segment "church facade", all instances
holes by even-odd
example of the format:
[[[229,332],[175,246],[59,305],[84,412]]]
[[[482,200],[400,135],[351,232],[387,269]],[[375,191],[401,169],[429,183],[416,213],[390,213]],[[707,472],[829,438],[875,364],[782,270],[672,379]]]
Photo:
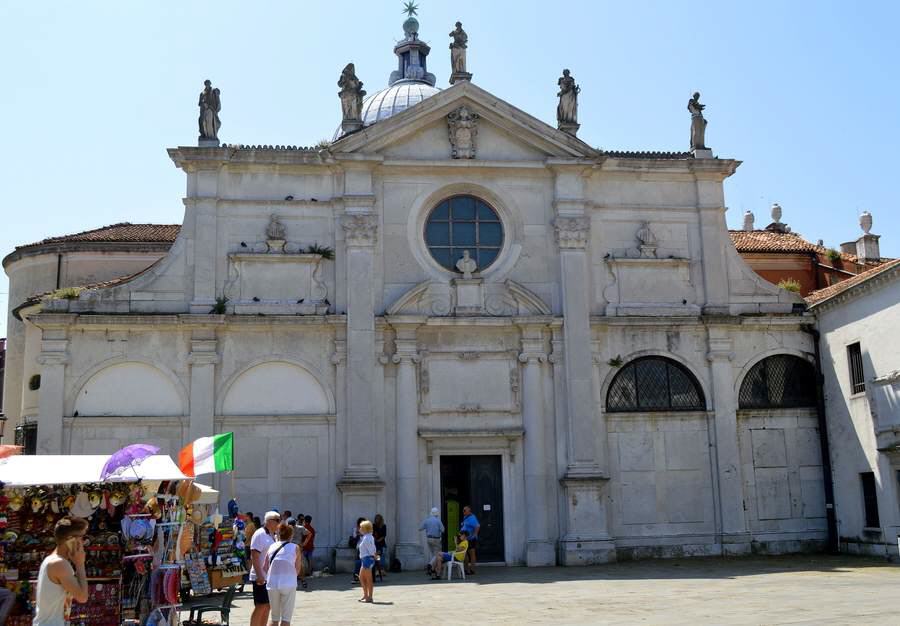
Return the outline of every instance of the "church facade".
[[[219,93],[201,121],[201,145],[168,150],[187,179],[184,223],[166,256],[129,278],[14,304],[22,370],[16,396],[37,423],[37,453],[104,453],[137,441],[159,444],[170,455],[197,437],[233,430],[237,470],[233,479],[215,477],[225,501],[234,489],[244,511],[287,508],[314,516],[321,559],[342,546],[357,517],[382,513],[392,529],[388,544],[406,568],[424,565],[420,521],[434,505],[453,528],[463,505],[471,505],[482,524],[479,560],[532,565],[576,565],[639,557],[787,552],[820,547],[827,538],[825,473],[814,393],[812,322],[799,297],[764,281],[737,255],[726,228],[723,184],[740,162],[715,156],[701,141],[691,152],[635,153],[596,150],[577,138],[577,87],[568,72],[563,77],[556,129],[477,87],[455,49],[453,86],[439,90],[426,66],[429,49],[408,19],[388,87],[363,99],[352,65],[345,68],[341,87],[344,122],[330,145],[318,149],[218,144]],[[702,135],[697,98],[690,135]]]

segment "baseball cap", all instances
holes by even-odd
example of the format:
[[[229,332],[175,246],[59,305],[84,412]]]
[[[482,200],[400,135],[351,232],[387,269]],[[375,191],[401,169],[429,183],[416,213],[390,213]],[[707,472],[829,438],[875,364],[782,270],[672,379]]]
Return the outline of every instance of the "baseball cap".
[[[431,515],[434,516],[438,516],[439,514],[439,510],[437,507],[433,507],[431,510]]]
[[[280,520],[281,516],[279,515],[281,514],[276,511],[269,511],[265,513],[264,520],[265,521],[267,522],[271,520]]]

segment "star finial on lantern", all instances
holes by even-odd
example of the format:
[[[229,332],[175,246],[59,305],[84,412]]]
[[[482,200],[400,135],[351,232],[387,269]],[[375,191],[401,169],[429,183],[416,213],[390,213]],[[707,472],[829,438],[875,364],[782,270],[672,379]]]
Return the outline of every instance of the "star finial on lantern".
[[[402,12],[407,14],[409,18],[410,17],[417,15],[417,11],[418,7],[413,0],[411,0],[404,3],[404,8]]]

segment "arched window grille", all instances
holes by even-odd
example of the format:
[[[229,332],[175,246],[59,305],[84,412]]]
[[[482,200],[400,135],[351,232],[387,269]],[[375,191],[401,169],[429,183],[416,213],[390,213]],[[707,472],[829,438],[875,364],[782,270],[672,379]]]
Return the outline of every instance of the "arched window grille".
[[[755,409],[812,407],[816,405],[815,386],[815,374],[813,366],[806,360],[796,356],[783,354],[768,357],[755,364],[747,374],[742,383],[739,394],[739,408],[744,409]]]
[[[608,412],[690,411],[705,410],[706,406],[702,389],[692,374],[682,365],[670,359],[653,356],[637,358],[623,366],[610,385],[607,396],[606,408]]]

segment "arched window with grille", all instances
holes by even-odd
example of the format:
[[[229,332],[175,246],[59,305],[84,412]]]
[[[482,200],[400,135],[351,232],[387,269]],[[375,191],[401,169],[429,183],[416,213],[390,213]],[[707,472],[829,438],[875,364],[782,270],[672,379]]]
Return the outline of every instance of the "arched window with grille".
[[[781,354],[764,358],[751,368],[742,382],[739,394],[739,409],[766,409],[812,407],[816,406],[815,385],[815,372],[813,366],[805,359],[792,355]]]
[[[611,383],[607,395],[606,410],[610,412],[652,412],[689,411],[705,410],[706,406],[702,389],[693,375],[682,365],[671,359],[655,356],[649,356],[636,359],[623,366]]]

